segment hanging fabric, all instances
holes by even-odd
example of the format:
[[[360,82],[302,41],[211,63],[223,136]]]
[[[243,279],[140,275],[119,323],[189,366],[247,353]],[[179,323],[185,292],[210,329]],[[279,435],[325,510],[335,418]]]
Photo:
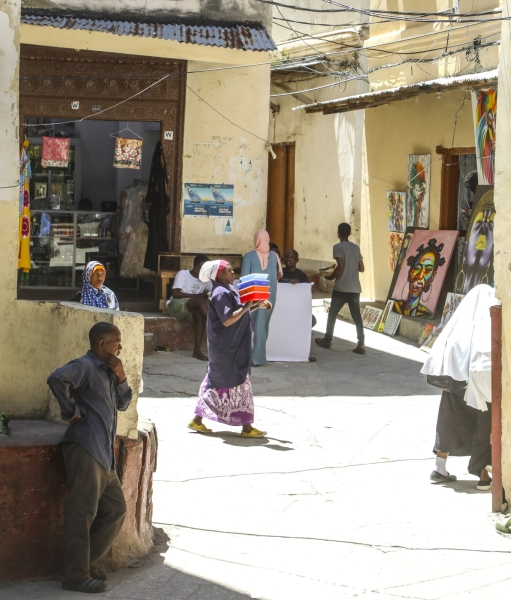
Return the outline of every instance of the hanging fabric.
[[[132,139],[118,137],[116,138],[115,149],[114,162],[113,166],[116,168],[131,169],[141,169],[142,151],[142,140]]]
[[[31,176],[31,171],[30,158],[28,152],[28,142],[24,142],[22,147],[20,161],[20,179],[19,202],[19,240],[18,269],[22,269],[23,273],[28,273],[31,267],[30,254],[30,199],[29,188]]]
[[[148,217],[147,221],[149,232],[147,246],[144,263],[144,267],[152,271],[157,271],[158,267],[158,257],[160,253],[168,252],[169,246],[167,228],[167,218],[170,211],[170,199],[168,194],[166,165],[162,148],[161,142],[158,142],[153,155],[148,189],[146,199],[146,203],[148,207]]]
[[[68,168],[70,149],[70,138],[58,138],[46,136],[43,136],[41,163],[43,168],[53,167]]]

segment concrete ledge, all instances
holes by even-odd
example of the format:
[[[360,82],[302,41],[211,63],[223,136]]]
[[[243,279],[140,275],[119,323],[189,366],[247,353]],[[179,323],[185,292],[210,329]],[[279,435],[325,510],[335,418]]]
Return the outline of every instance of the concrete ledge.
[[[66,475],[59,443],[63,433],[63,426],[46,421],[23,421],[15,420],[11,422],[12,437],[0,439],[0,581],[6,582],[24,579],[60,576],[63,562],[63,514],[66,495]],[[153,544],[152,521],[152,474],[156,464],[157,446],[156,431],[151,422],[145,422],[139,431],[138,439],[118,437],[115,444],[118,473],[126,499],[128,508],[127,516],[121,532],[104,562],[104,566],[108,571],[123,567],[148,554]]]

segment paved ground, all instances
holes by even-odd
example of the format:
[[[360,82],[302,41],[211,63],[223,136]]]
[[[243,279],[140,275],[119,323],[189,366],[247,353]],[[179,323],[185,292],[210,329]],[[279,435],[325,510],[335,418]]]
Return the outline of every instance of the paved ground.
[[[430,485],[428,478],[434,464],[431,451],[439,397],[418,373],[424,356],[416,347],[369,331],[367,343],[370,350],[364,358],[353,354],[354,326],[338,321],[333,350],[316,349],[317,364],[275,364],[254,370],[253,383],[256,399],[256,425],[269,431],[267,440],[243,440],[227,426],[213,425],[215,433],[205,437],[185,429],[193,413],[195,396],[206,367],[181,352],[157,354],[145,361],[145,397],[140,399],[140,413],[156,421],[161,445],[154,488],[154,519],[160,545],[157,552],[142,566],[111,575],[111,589],[102,597],[120,600],[231,600],[243,598],[329,600],[359,597],[385,598],[507,600],[511,592],[511,541],[495,533],[490,494],[475,492],[475,479],[466,472],[467,459],[449,459],[449,468],[460,480],[447,486]],[[55,581],[0,587],[1,600],[70,600],[79,596],[61,591]],[[320,316],[318,328],[324,327],[326,317]]]

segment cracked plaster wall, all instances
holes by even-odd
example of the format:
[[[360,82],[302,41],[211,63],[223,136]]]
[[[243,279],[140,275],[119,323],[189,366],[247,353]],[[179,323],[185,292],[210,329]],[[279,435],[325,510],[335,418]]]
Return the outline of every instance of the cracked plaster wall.
[[[503,484],[508,502],[511,501],[511,239],[509,235],[509,224],[511,220],[511,205],[510,200],[511,178],[511,101],[508,88],[511,84],[511,34],[509,24],[505,20],[502,28],[501,49],[499,71],[499,82],[497,131],[495,203],[496,209],[494,249],[495,255],[495,280],[496,294],[502,303],[502,468]],[[503,8],[503,18],[510,17],[509,10],[504,3]]]
[[[202,18],[217,22],[262,22],[267,28],[271,28],[271,5],[262,3],[257,0],[23,0],[22,4],[23,8],[42,9],[60,11],[65,10],[84,11],[107,15],[114,19],[116,14],[141,14],[147,16],[163,16],[167,18],[171,17]]]
[[[217,183],[234,184],[234,218],[230,220],[233,230],[229,235],[224,233],[227,218],[204,218],[183,217],[181,250],[185,252],[243,254],[253,248],[253,233],[266,224],[267,173],[268,155],[265,141],[268,135],[268,125],[269,65],[257,67],[189,75],[187,85],[234,123],[261,138],[256,138],[223,118],[187,89],[185,115],[185,134],[183,156],[183,183]],[[216,66],[211,64],[189,62],[189,71]]]

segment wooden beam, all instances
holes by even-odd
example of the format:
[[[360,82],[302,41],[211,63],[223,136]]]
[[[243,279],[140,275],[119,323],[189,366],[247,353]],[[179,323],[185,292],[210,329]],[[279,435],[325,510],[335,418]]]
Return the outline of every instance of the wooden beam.
[[[312,104],[315,102],[310,97],[300,92],[293,89],[290,85],[283,83],[275,81],[271,83],[276,87],[277,87],[288,93],[295,98],[301,102],[305,104]]]

